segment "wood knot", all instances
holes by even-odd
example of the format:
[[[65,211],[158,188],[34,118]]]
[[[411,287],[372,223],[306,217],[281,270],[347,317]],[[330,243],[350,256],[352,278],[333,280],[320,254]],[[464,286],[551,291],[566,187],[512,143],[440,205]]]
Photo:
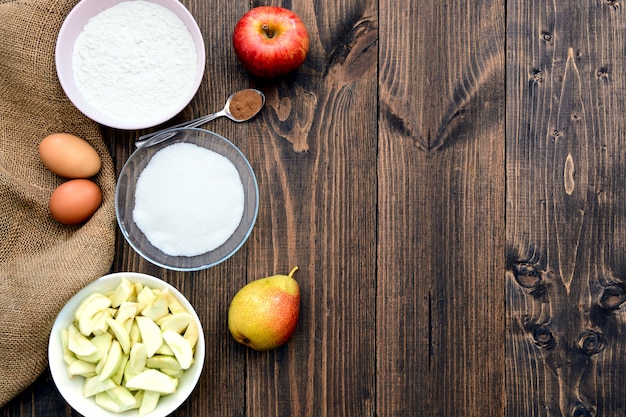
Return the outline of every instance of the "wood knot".
[[[551,33],[546,31],[542,31],[541,36],[541,37],[544,41],[548,43],[552,43],[553,38]]]
[[[593,355],[599,353],[603,350],[605,345],[604,340],[604,336],[599,331],[591,330],[587,330],[580,335],[577,343],[577,347],[584,353],[588,355]]]
[[[626,303],[626,292],[623,286],[618,284],[614,284],[603,289],[601,294],[599,303],[601,308],[609,311],[618,310],[625,301]]]
[[[543,280],[541,272],[533,265],[526,263],[517,263],[512,266],[512,270],[515,280],[519,286],[529,291],[529,294],[535,298],[544,298],[547,294],[547,283]]]
[[[555,348],[556,344],[556,340],[554,336],[550,330],[544,325],[533,325],[532,328],[532,336],[535,344],[540,348],[550,350]]]
[[[577,403],[573,408],[571,413],[572,417],[594,417],[595,415],[595,411],[591,408],[584,404],[580,403]]]

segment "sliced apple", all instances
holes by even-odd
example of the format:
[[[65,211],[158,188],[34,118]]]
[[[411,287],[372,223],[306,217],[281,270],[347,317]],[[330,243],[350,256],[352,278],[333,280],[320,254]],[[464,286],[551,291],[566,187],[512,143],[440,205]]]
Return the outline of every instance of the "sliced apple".
[[[122,277],[120,282],[113,292],[109,294],[109,298],[111,302],[112,307],[116,308],[120,306],[124,302],[128,301],[134,293],[135,288],[133,284],[126,278]]]
[[[78,317],[78,328],[83,335],[88,336],[91,334],[94,326],[94,318],[96,314],[107,309],[111,304],[111,300],[107,297],[101,294],[91,299],[89,303],[85,305]]]
[[[147,351],[145,345],[142,343],[136,343],[131,349],[128,362],[125,371],[126,375],[132,374],[133,376],[139,374],[145,369],[147,360]],[[128,375],[126,378],[129,379]]]
[[[172,350],[177,360],[180,364],[181,368],[185,370],[189,368],[193,362],[193,351],[191,346],[187,340],[182,336],[178,333],[171,330],[167,330],[162,333],[163,338],[167,344]]]
[[[78,360],[73,352],[70,351],[68,347],[68,329],[60,329],[60,339],[62,348],[63,356],[64,363],[68,366],[75,361]]]
[[[82,334],[80,332],[74,325],[70,325],[68,329],[68,349],[76,355],[84,356],[88,356],[96,352],[97,350],[96,346],[86,337]]]
[[[192,316],[188,313],[177,313],[168,315],[163,319],[159,323],[162,331],[169,330],[175,331],[177,333],[182,334],[192,320]]]
[[[187,340],[192,348],[195,348],[195,346],[198,340],[199,336],[199,330],[196,321],[192,320],[189,324],[185,332],[183,337]]]
[[[138,416],[141,417],[150,413],[155,410],[156,407],[160,398],[160,393],[153,391],[142,391],[143,393],[140,404],[138,412]]]
[[[82,395],[87,398],[95,395],[101,392],[106,391],[115,387],[115,383],[110,379],[105,380],[103,381],[99,380],[98,376],[86,378],[82,388]]]
[[[127,381],[126,387],[131,390],[142,390],[159,392],[161,394],[171,394],[175,392],[178,384],[178,380],[167,375],[155,369],[147,369]]]
[[[116,385],[122,385],[122,383],[124,376],[126,366],[129,360],[129,355],[124,354],[123,353],[121,362],[118,368],[115,373],[111,376],[111,378]]]
[[[175,370],[176,369],[160,368],[159,370],[165,374],[174,378],[181,378],[185,371],[179,367],[179,369]]]
[[[163,370],[166,369],[174,370],[178,370],[183,369],[178,361],[174,356],[159,355],[155,355],[147,359],[146,363],[146,367],[150,368]]]
[[[111,378],[112,375],[115,374],[120,366],[122,359],[122,349],[119,342],[117,340],[113,340],[105,361],[99,374],[100,381]]]
[[[168,305],[168,298],[169,290],[166,288],[160,291],[153,301],[144,308],[141,312],[142,315],[151,319],[155,322],[161,318],[166,316],[169,312]]]
[[[106,410],[117,414],[121,413],[125,411],[108,393],[108,391],[104,391],[99,393],[95,395],[95,401],[97,405]]]
[[[107,321],[111,330],[118,341],[124,353],[127,354],[130,352],[130,347],[131,345],[130,340],[130,336],[128,332],[122,324],[111,318],[107,319]]]
[[[82,314],[87,305],[89,305],[94,299],[102,296],[102,294],[96,292],[89,295],[81,302],[74,313],[74,317],[77,321]]]
[[[123,411],[129,410],[137,407],[137,403],[133,394],[126,388],[122,386],[116,386],[106,391],[114,402],[118,405],[120,410]]]
[[[134,302],[124,301],[119,307],[115,316],[115,320],[121,324],[125,327],[127,332],[129,332],[133,322],[133,320],[136,315],[138,311],[138,304]]]
[[[163,343],[159,349],[155,352],[155,354],[172,356],[173,358],[174,354],[174,353],[169,346],[165,343]]]
[[[189,312],[188,311],[182,304],[176,296],[176,295],[171,292],[168,292],[167,297],[169,310],[174,314],[183,313],[187,314]]]
[[[157,324],[151,319],[147,317],[141,316],[137,316],[135,319],[139,328],[143,344],[146,346],[147,356],[149,357],[153,356],[162,344],[163,342],[161,331]]]
[[[141,291],[137,293],[137,302],[141,304],[147,305],[152,304],[152,303],[156,297],[156,295],[152,289],[148,287],[144,286],[141,290]]]
[[[109,326],[107,322],[107,319],[112,317],[110,310],[111,309],[107,309],[100,312],[96,313],[91,323],[92,327],[91,333],[96,336],[106,333],[108,330]]]
[[[111,345],[113,338],[111,334],[107,332],[101,335],[96,336],[90,339],[91,343],[93,343],[96,347],[97,351],[91,355],[87,356],[78,356],[78,359],[95,364],[102,359],[102,357],[106,355]]]
[[[130,328],[129,334],[131,346],[132,346],[137,343],[141,343],[141,335],[136,320],[133,320],[132,324]]]
[[[68,375],[71,380],[75,376],[91,377],[96,375],[96,370],[95,372],[96,364],[87,362],[81,360],[77,360],[73,362],[68,366]]]

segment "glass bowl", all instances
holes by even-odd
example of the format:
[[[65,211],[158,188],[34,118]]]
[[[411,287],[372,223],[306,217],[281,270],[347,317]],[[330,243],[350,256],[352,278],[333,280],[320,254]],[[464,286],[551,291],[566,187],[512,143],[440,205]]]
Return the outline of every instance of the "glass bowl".
[[[61,310],[54,321],[49,340],[48,351],[50,369],[53,380],[59,391],[68,404],[82,415],[93,417],[137,416],[137,409],[130,410],[120,414],[108,411],[96,405],[93,397],[85,398],[82,394],[84,378],[79,376],[69,377],[67,367],[64,360],[64,352],[61,340],[61,329],[67,329],[75,320],[75,311],[84,299],[88,296],[95,293],[107,293],[115,289],[124,277],[132,283],[140,283],[152,289],[168,289],[191,315],[198,328],[198,339],[195,346],[194,361],[190,368],[184,373],[175,392],[161,397],[155,410],[148,414],[151,417],[164,417],[169,415],[183,404],[196,387],[202,372],[205,356],[205,340],[201,323],[192,305],[176,288],[162,280],[150,275],[131,272],[118,272],[101,277],[86,286],[74,295]]]
[[[259,204],[259,195],[256,177],[249,162],[241,151],[227,139],[211,131],[201,129],[184,128],[168,130],[170,136],[167,140],[151,145],[145,145],[137,149],[129,158],[120,173],[116,189],[115,202],[117,221],[123,235],[132,248],[145,259],[158,266],[168,269],[182,271],[191,271],[209,268],[222,262],[229,258],[241,248],[251,233],[257,217]],[[169,225],[167,230],[148,230],[144,221],[142,229],[138,224],[135,211],[137,185],[142,173],[158,153],[175,144],[192,144],[225,157],[237,171],[243,190],[243,208],[239,203],[235,206],[224,206],[219,209],[243,210],[239,224],[232,223],[234,230],[224,242],[210,250],[194,255],[185,255],[175,254],[154,238],[148,239],[156,233],[169,233],[167,240],[176,241],[185,240],[187,235],[177,231],[185,228],[172,230]],[[200,181],[194,174],[193,163],[170,157],[159,172],[171,171],[173,175],[167,177],[167,182],[175,184],[164,184],[162,189],[160,181],[155,187],[149,189],[151,197],[158,196],[157,200],[174,190],[186,188],[193,181],[192,198],[205,198],[216,201],[223,198],[216,194],[211,181]],[[184,205],[178,208],[158,209],[171,202],[166,200],[163,205],[147,205],[156,212],[165,217],[163,222],[188,221],[180,219],[197,219],[202,222],[214,220],[209,216],[198,218],[193,209],[204,205]],[[143,213],[147,212],[143,198],[140,202]],[[180,170],[188,173],[178,175]]]

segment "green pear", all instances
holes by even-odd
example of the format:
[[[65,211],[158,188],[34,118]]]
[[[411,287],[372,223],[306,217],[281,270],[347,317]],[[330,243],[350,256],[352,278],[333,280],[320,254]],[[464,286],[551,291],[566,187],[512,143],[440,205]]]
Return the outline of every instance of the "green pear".
[[[271,350],[284,344],[290,339],[294,332],[298,321],[300,306],[300,288],[293,275],[299,267],[295,266],[288,275],[276,275],[254,280],[239,290],[232,300],[228,314],[228,326],[233,337],[240,343],[259,351]]]

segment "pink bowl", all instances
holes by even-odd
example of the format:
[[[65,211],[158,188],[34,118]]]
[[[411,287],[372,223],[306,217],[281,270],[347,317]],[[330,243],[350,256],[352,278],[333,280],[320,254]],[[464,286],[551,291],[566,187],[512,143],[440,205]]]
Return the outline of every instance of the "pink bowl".
[[[72,58],[75,42],[89,20],[103,11],[127,0],[82,0],[70,11],[61,27],[57,39],[55,55],[57,73],[61,86],[72,103],[84,114],[98,123],[115,128],[129,130],[141,129],[156,126],[174,117],[188,105],[195,95],[203,78],[206,58],[204,41],[196,21],[187,9],[177,0],[147,0],[167,8],[175,14],[187,27],[194,41],[197,55],[197,70],[192,86],[182,100],[173,102],[169,108],[149,119],[136,120],[128,119],[121,119],[104,113],[89,103],[82,95],[74,79]]]

